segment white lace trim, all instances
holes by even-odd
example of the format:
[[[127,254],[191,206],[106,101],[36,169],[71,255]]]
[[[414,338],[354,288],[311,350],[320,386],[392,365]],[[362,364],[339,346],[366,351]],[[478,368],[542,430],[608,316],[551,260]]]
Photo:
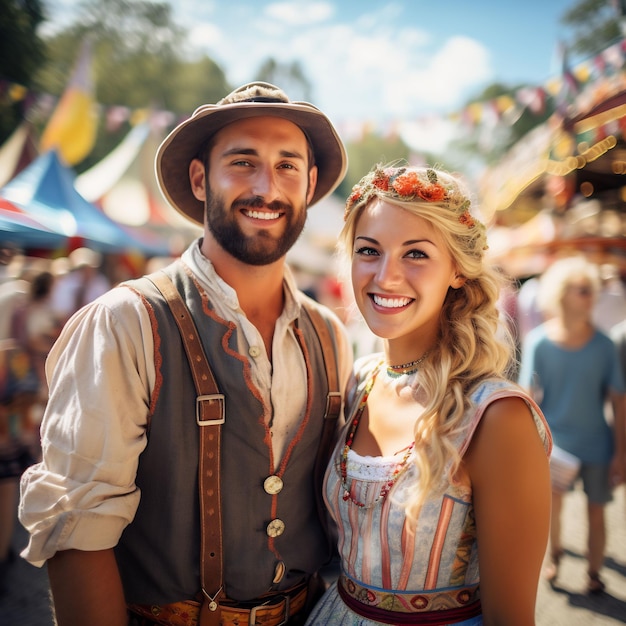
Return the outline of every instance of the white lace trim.
[[[346,468],[348,478],[352,479],[382,482],[390,478],[402,457],[395,456],[391,457],[373,456],[362,456],[350,449],[348,453]]]

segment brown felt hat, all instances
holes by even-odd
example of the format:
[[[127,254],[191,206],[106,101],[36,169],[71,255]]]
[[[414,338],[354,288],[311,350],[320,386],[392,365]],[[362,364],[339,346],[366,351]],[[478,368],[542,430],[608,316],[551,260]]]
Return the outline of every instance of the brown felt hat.
[[[343,143],[328,117],[313,105],[307,102],[291,101],[282,90],[271,84],[263,82],[253,82],[240,87],[217,103],[204,105],[198,108],[191,117],[180,124],[164,139],[157,152],[155,165],[157,179],[164,196],[173,207],[186,217],[202,225],[204,216],[204,203],[196,199],[191,190],[188,171],[191,160],[196,157],[207,140],[223,127],[238,120],[262,116],[275,116],[289,120],[302,129],[311,145],[318,170],[318,179],[311,205],[331,193],[343,179],[347,168],[347,156]]]

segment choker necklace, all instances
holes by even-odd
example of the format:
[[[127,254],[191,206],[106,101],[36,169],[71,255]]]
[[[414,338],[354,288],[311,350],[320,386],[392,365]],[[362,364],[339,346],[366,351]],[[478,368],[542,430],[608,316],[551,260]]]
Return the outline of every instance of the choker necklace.
[[[418,371],[418,366],[430,355],[428,350],[423,356],[418,359],[411,362],[400,365],[387,365],[386,368],[387,375],[392,378],[398,378],[405,375],[412,375]]]

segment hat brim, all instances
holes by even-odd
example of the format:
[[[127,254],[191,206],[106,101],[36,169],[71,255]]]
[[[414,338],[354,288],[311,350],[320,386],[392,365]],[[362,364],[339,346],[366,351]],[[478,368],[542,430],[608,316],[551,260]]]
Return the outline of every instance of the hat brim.
[[[311,143],[318,171],[317,185],[310,205],[314,204],[334,191],[344,177],[347,167],[347,156],[343,144],[330,120],[318,109],[309,103],[299,102],[281,103],[240,102],[226,105],[207,105],[200,108],[189,118],[176,127],[164,140],[157,151],[155,163],[156,176],[163,195],[176,210],[189,219],[201,225],[204,221],[204,203],[196,199],[191,190],[189,178],[189,163],[195,158],[206,141],[223,127],[239,120],[263,116],[273,116],[287,119],[301,128]]]

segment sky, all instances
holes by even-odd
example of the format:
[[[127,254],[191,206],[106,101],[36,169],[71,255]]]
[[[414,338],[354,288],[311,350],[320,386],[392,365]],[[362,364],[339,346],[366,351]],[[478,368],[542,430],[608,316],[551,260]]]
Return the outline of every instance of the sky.
[[[388,0],[172,0],[175,21],[188,29],[190,45],[207,54],[221,66],[232,86],[256,79],[255,72],[268,56],[284,63],[298,61],[312,85],[311,100],[341,128],[368,123],[376,125],[433,116],[433,127],[440,116],[452,114],[494,81],[517,87],[523,83],[540,86],[558,73],[555,61],[558,42],[570,35],[559,19],[578,0]],[[73,0],[47,0],[48,10],[54,20],[68,19],[77,3]]]
[[[190,31],[193,44],[203,48],[224,68],[231,83],[240,84],[252,79],[260,61],[270,56],[286,62],[298,60],[312,83],[314,103],[338,121],[349,119],[382,121],[429,113],[451,112],[492,82],[541,84],[553,75],[556,45],[568,33],[558,20],[574,0],[390,0],[290,0],[280,1],[238,0],[177,0],[175,14]]]

